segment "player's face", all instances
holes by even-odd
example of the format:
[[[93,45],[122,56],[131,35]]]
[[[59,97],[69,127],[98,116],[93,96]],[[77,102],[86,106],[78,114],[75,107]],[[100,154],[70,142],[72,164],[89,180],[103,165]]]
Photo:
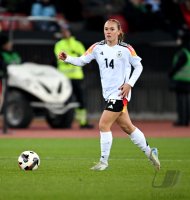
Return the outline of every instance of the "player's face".
[[[104,33],[106,41],[108,42],[117,44],[118,42],[118,37],[120,33],[120,31],[118,29],[117,23],[110,21],[109,21],[105,23],[104,28]]]

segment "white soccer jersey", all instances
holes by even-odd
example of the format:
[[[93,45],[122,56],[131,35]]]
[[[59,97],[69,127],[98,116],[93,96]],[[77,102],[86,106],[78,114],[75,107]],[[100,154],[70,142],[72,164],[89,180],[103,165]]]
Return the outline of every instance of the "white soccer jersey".
[[[118,88],[125,83],[127,83],[133,87],[135,83],[139,77],[141,73],[143,68],[141,62],[141,57],[137,56],[135,50],[129,45],[123,42],[111,47],[106,44],[104,40],[100,42],[93,45],[87,50],[85,54],[80,57],[75,57],[67,56],[65,62],[68,62],[74,65],[80,66],[84,66],[85,64],[89,63],[94,59],[96,60],[99,66],[101,82],[102,86],[103,96],[106,99],[116,99],[120,100],[121,98],[119,95],[121,91]],[[129,94],[127,98],[129,102],[131,94]],[[132,67],[133,65],[134,69],[132,75],[131,74]]]

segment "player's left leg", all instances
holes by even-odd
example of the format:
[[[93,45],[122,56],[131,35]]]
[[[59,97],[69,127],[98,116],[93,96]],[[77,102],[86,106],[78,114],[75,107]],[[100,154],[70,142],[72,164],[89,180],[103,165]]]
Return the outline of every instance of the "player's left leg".
[[[116,121],[119,126],[121,127],[124,132],[128,134],[132,142],[140,148],[151,161],[156,168],[156,169],[160,169],[160,163],[158,157],[158,152],[156,148],[151,149],[147,142],[143,133],[143,132],[133,125],[130,119],[127,108],[124,113],[123,111],[122,113],[118,118]]]

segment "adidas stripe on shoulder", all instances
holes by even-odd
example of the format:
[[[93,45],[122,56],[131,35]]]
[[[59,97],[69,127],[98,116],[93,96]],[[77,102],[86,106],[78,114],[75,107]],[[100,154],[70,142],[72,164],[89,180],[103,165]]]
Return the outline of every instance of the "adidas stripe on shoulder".
[[[103,41],[97,42],[95,43],[88,48],[84,55],[86,55],[92,53],[92,52],[95,47],[95,46],[100,45],[104,45],[105,44],[105,40],[101,40]]]
[[[136,52],[132,46],[131,45],[124,42],[120,42],[119,45],[127,48],[130,52],[132,56],[137,56]]]

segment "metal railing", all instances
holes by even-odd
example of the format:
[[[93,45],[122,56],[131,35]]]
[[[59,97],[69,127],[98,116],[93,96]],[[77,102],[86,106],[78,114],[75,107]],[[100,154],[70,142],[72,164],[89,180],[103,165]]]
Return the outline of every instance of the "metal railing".
[[[53,17],[34,16],[16,16],[18,15],[12,16],[1,16],[0,14],[0,30],[3,31],[8,31],[8,34],[11,41],[13,38],[13,32],[16,30],[29,31],[34,30],[32,23],[37,22],[53,22],[57,23],[57,25],[61,27],[66,26],[67,26],[67,24],[63,18]],[[21,28],[21,24],[28,24],[26,25]],[[19,22],[20,24],[20,29],[19,26]],[[31,28],[28,28],[29,27]]]

